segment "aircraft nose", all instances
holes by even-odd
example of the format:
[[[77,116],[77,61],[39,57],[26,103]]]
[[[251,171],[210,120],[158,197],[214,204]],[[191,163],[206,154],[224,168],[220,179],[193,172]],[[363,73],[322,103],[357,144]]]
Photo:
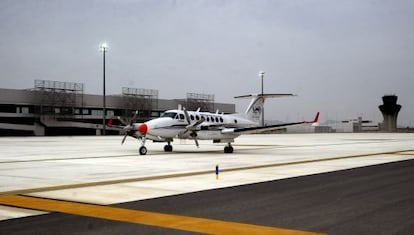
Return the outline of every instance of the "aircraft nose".
[[[142,124],[141,124],[137,127],[137,131],[142,135],[146,135],[146,134],[148,130],[148,126],[144,123]]]

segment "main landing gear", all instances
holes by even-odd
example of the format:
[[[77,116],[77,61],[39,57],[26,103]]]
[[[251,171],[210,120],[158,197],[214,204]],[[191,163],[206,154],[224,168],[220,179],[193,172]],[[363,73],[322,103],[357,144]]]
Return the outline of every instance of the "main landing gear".
[[[228,145],[224,147],[224,153],[233,153],[233,146],[232,148],[231,143],[228,143]]]
[[[173,148],[171,144],[170,143],[169,141],[168,144],[164,146],[164,151],[167,152],[172,152]]]

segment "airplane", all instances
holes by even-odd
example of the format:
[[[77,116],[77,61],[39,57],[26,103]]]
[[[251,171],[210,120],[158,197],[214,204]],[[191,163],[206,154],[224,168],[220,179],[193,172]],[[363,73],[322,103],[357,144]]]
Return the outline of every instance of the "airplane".
[[[130,136],[140,140],[141,144],[139,151],[139,155],[147,155],[147,149],[145,145],[147,139],[157,142],[168,142],[164,147],[164,152],[172,152],[173,148],[171,144],[175,138],[182,139],[190,139],[195,141],[195,145],[199,147],[199,140],[211,140],[215,143],[228,143],[224,148],[224,153],[233,153],[234,149],[232,145],[234,139],[243,134],[259,133],[271,130],[281,129],[287,126],[306,124],[317,124],[319,117],[319,111],[316,115],[313,121],[305,121],[265,126],[259,125],[263,112],[264,102],[266,98],[272,98],[288,96],[296,96],[293,94],[253,94],[249,95],[238,96],[233,98],[252,98],[247,108],[244,115],[238,114],[229,114],[204,112],[200,112],[200,108],[195,111],[187,111],[185,108],[165,111],[161,116],[143,123],[133,123],[137,114],[137,111],[127,127],[124,127],[125,135],[122,140],[121,145],[125,142],[126,137]]]

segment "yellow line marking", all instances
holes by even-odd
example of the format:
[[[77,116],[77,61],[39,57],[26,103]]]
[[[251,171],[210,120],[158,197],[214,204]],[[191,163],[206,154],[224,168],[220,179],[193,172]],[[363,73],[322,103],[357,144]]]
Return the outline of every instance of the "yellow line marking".
[[[0,204],[19,207],[48,211],[98,218],[146,225],[154,226],[200,233],[215,234],[269,234],[292,235],[320,235],[321,233],[302,231],[272,227],[255,225],[201,218],[159,213],[119,208],[107,206],[103,206],[55,200],[13,195],[15,196],[0,196]]]
[[[414,155],[414,153],[412,152],[400,152],[402,153],[398,152],[394,154],[399,155],[405,155],[410,156]]]
[[[69,189],[87,187],[99,186],[134,182],[165,179],[181,177],[194,176],[198,175],[211,174],[215,172],[212,170],[203,170],[205,171],[190,172],[178,173],[165,175],[161,175],[142,177],[103,181],[82,183],[74,184],[53,186],[34,188],[25,189],[8,191],[0,192],[0,195],[6,195],[27,194],[41,192]],[[220,169],[220,172],[229,172],[273,167],[312,163],[330,161],[347,159],[389,154],[394,155],[400,155],[406,152],[410,152],[414,151],[413,148],[408,150],[385,152],[369,153],[363,154],[344,156],[333,157],[329,158],[301,160],[297,161],[266,164],[261,165],[245,166],[233,168],[224,169]]]

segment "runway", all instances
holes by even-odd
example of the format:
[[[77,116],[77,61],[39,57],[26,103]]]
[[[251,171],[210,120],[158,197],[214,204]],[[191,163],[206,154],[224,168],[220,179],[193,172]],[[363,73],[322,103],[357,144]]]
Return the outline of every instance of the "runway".
[[[190,142],[174,142],[174,153],[162,152],[163,144],[159,143],[148,144],[149,154],[141,157],[137,152],[138,144],[131,140],[120,147],[120,137],[55,137],[4,138],[0,139],[1,154],[0,163],[1,176],[0,217],[0,233],[12,231],[22,233],[33,231],[56,233],[113,233],[117,231],[137,231],[144,234],[163,234],[215,233],[209,230],[195,230],[191,228],[177,228],[160,225],[150,226],[127,221],[118,222],[89,215],[90,219],[71,215],[53,213],[41,216],[34,216],[45,213],[37,207],[12,205],[6,196],[21,204],[15,195],[22,195],[26,198],[37,198],[58,200],[63,203],[77,202],[83,205],[110,205],[115,208],[124,207],[137,214],[141,210],[177,216],[187,216],[191,219],[203,219],[212,220],[225,225],[216,233],[223,233],[232,227],[241,226],[258,226],[262,229],[279,229],[284,232],[291,231],[340,234],[360,233],[365,226],[351,226],[354,230],[335,224],[344,222],[331,217],[341,210],[341,201],[346,200],[347,220],[357,222],[352,215],[364,217],[357,212],[368,198],[376,198],[379,192],[369,187],[381,188],[386,195],[414,195],[409,189],[412,184],[413,171],[405,171],[413,166],[414,150],[414,134],[320,134],[284,135],[250,135],[239,138],[234,145],[235,154],[222,154],[222,147],[201,141],[199,150]],[[374,214],[369,208],[366,212],[374,223],[375,218],[392,211],[393,215],[412,215],[412,197],[407,196],[402,199],[398,196],[391,200],[371,201],[381,209]],[[380,166],[392,168],[392,173],[384,172],[373,167],[352,170],[373,169],[356,174],[361,179],[335,171],[398,161],[404,162]],[[387,231],[407,232],[414,227],[409,223],[400,230],[388,230],[397,221],[391,220]],[[59,226],[53,230],[40,230],[52,227],[54,223],[75,224],[80,226]],[[221,168],[218,180],[214,171],[216,164]],[[13,227],[21,221],[28,225],[20,228]],[[379,227],[372,227],[368,232],[378,232]],[[280,197],[285,192],[295,197]],[[392,210],[383,209],[384,201]],[[334,174],[340,174],[333,177],[339,181],[329,182]],[[37,228],[40,224],[49,224],[45,227]],[[313,203],[307,202],[306,198],[313,199]],[[239,187],[233,186],[260,183]],[[397,168],[394,164],[403,164]],[[331,228],[342,228],[336,231]],[[240,223],[235,226],[230,223]],[[75,213],[62,211],[68,214]]]

